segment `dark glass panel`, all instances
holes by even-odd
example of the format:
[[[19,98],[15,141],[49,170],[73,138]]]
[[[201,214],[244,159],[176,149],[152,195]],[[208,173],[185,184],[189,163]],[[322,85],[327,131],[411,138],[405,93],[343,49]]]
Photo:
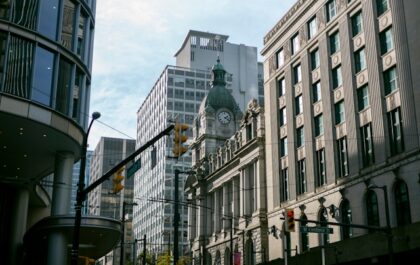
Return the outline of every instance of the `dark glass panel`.
[[[33,84],[31,94],[31,99],[45,105],[50,106],[51,102],[51,94],[53,78],[54,68],[54,54],[47,50],[37,46],[35,56],[34,69]]]
[[[69,102],[69,97],[71,84],[72,72],[72,66],[70,63],[63,59],[60,60],[59,68],[59,72],[57,88],[56,105],[56,110],[62,113],[67,115]]]
[[[42,0],[40,3],[39,18],[38,31],[42,34],[50,38],[51,39],[56,40],[57,32],[57,21],[58,17],[59,1],[57,0]]]
[[[34,30],[36,29],[37,17],[38,0],[15,0],[12,12],[13,22],[26,28]]]

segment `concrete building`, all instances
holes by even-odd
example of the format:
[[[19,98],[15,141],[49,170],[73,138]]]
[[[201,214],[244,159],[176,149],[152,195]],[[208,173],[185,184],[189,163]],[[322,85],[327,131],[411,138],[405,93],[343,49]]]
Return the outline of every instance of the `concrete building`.
[[[122,202],[132,203],[133,199],[133,192],[134,182],[132,177],[130,178],[125,177],[122,183],[124,187],[122,191],[116,194],[113,193],[113,183],[112,178],[95,188],[88,196],[88,207],[90,215],[97,215],[114,219],[121,220],[123,215],[122,210]],[[124,159],[135,151],[135,140],[114,138],[102,137],[101,138],[92,155],[90,170],[90,181],[93,182],[102,176]],[[113,252],[100,260],[101,264],[119,264],[121,244],[112,251]],[[127,234],[131,234],[132,206],[127,206],[124,215],[131,217],[125,220],[126,225],[125,230]],[[131,248],[127,247],[125,251],[129,259],[131,252]],[[125,242],[132,242],[133,238],[127,237]]]
[[[80,170],[80,161],[79,161],[73,165],[72,177],[71,196],[71,200],[69,206],[69,213],[73,215],[74,213],[75,215],[75,208],[77,192]],[[86,185],[88,185],[90,180],[90,165],[92,157],[93,151],[87,151],[86,156],[85,180]],[[82,212],[82,214],[87,214],[89,213],[88,200],[86,200],[83,205]]]
[[[139,147],[163,130],[170,124],[174,123],[176,119],[180,122],[192,125],[201,103],[210,88],[211,74],[210,68],[219,56],[221,62],[232,68],[227,68],[226,86],[229,92],[243,102],[254,97],[258,97],[258,73],[256,48],[233,44],[227,42],[227,36],[190,30],[181,48],[176,54],[177,66],[167,66],[164,70],[138,111],[137,132],[137,147]],[[176,167],[181,170],[188,170],[191,166],[191,154],[187,153],[181,158],[177,160],[171,158],[172,139],[163,138],[155,144],[157,154],[156,165],[151,164],[151,151],[145,152],[139,156],[142,166],[135,176],[135,185],[134,196],[139,206],[134,209],[134,229],[136,238],[141,239],[145,233],[153,253],[160,253],[170,248],[173,231],[172,223],[173,211],[173,205],[170,200],[173,200],[173,171]],[[181,255],[187,251],[189,247],[187,236],[187,208],[183,207],[181,214],[180,246]],[[184,174],[179,186],[182,191],[185,180]],[[187,130],[188,135],[192,137],[192,130]],[[245,108],[247,104],[243,103],[240,107]],[[170,201],[165,203],[165,199]]]
[[[242,264],[265,263],[268,251],[268,238],[266,192],[265,151],[264,112],[255,99],[250,101],[244,115],[239,109],[235,100],[225,87],[223,67],[218,63],[213,68],[215,79],[207,97],[202,101],[199,112],[193,126],[193,140],[190,146],[192,153],[193,169],[196,173],[188,176],[185,186],[185,192],[190,206],[188,210],[188,232],[193,260],[193,264],[233,264],[233,257],[240,259]]]
[[[420,1],[411,0],[340,0],[314,1],[302,0],[297,2],[264,38],[264,81],[266,120],[266,132],[268,225],[277,231],[269,236],[269,260],[285,259],[287,253],[295,263],[306,264],[321,263],[322,253],[326,264],[338,263],[343,264],[387,264],[390,257],[389,246],[393,247],[395,265],[402,261],[419,259],[420,239],[420,204],[419,105],[420,95],[417,88],[419,84],[419,49],[420,39],[418,34]],[[374,233],[370,230],[329,225],[334,234],[301,233],[302,227],[315,225],[307,222],[296,222],[296,232],[284,232],[283,214],[286,208],[294,209],[295,219],[336,222],[386,227],[389,213],[392,236],[388,238],[385,232]],[[278,251],[282,249],[291,250],[297,245],[297,251]],[[329,244],[323,251],[321,246]]]

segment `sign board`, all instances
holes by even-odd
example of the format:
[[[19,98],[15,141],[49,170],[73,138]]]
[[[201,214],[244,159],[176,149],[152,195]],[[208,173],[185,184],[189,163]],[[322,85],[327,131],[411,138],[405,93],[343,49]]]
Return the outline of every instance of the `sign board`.
[[[313,227],[301,226],[300,228],[300,232],[303,233],[318,233],[329,234],[333,234],[333,229],[328,227],[317,227],[319,226]]]
[[[127,178],[129,178],[135,174],[135,172],[141,168],[141,160],[140,159],[136,160],[129,168],[128,166],[127,173]]]
[[[241,252],[234,252],[234,265],[240,265],[241,261]]]

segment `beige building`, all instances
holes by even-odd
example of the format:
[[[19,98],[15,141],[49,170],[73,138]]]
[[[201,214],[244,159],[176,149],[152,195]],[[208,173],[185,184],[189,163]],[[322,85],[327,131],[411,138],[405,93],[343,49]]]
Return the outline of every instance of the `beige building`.
[[[262,109],[255,100],[250,101],[244,114],[240,110],[234,98],[225,87],[226,83],[224,79],[225,71],[219,62],[213,68],[213,78],[212,87],[208,94],[201,103],[198,115],[194,121],[192,150],[193,170],[199,173],[188,176],[185,186],[185,191],[189,201],[188,216],[188,234],[192,252],[193,264],[224,264],[229,265],[234,255],[236,260],[241,260],[241,264],[254,264],[266,261],[268,246],[268,234],[266,218],[266,185],[264,139],[264,114]]]
[[[420,2],[416,0],[299,0],[264,38],[264,82],[266,121],[267,196],[268,226],[277,232],[269,236],[269,260],[284,259],[287,252],[293,262],[320,264],[323,257],[325,263],[365,264],[369,263],[386,264],[390,256],[389,245],[393,248],[394,259],[401,257],[419,258],[420,238],[420,169],[420,140],[419,136],[420,108],[416,103],[420,101],[419,55],[420,39],[418,35]],[[315,226],[313,223],[296,222],[296,232],[284,232],[282,218],[286,208],[294,208],[295,218],[386,227],[388,211],[392,235],[390,241],[384,232],[372,233],[365,229],[348,228],[330,225],[334,234],[301,233],[302,225]],[[322,256],[321,246],[328,243]],[[387,195],[388,208],[383,195]]]

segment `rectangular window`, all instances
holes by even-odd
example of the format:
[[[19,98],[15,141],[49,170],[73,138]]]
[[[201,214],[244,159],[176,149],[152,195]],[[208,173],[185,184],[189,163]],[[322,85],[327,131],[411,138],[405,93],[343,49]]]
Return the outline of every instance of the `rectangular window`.
[[[288,169],[286,168],[280,170],[280,202],[284,202],[288,200],[289,200],[289,196],[288,181]]]
[[[359,50],[354,53],[355,65],[355,72],[358,73],[366,68],[366,63],[365,50],[364,48],[360,50]]]
[[[284,65],[284,53],[283,49],[280,49],[276,54],[277,68],[279,68]]]
[[[285,79],[283,78],[279,80],[278,83],[278,88],[279,96],[284,96],[286,91],[286,88]]]
[[[361,111],[365,109],[369,106],[369,92],[368,87],[367,85],[362,87],[357,90],[358,102],[358,111]]]
[[[348,163],[347,143],[346,137],[343,137],[337,140],[337,148],[338,176],[340,177],[344,177],[348,175],[349,174]]]
[[[330,48],[330,53],[331,55],[339,51],[340,49],[340,45],[339,32],[337,31],[335,32],[329,36]]]
[[[335,125],[337,125],[344,122],[345,120],[345,115],[344,102],[343,100],[335,104]]]
[[[300,82],[301,82],[302,77],[301,72],[301,65],[299,64],[293,67],[293,79],[294,85]]]
[[[300,48],[300,44],[299,35],[298,33],[294,35],[291,40],[291,53],[292,55],[296,54],[299,50]]]
[[[307,191],[306,180],[306,170],[305,159],[304,159],[297,161],[297,194],[299,195],[304,193]]]
[[[314,118],[315,130],[315,137],[317,137],[324,134],[323,117],[322,113]]]
[[[300,95],[295,98],[295,108],[296,112],[295,115],[298,115],[302,113],[303,111],[303,104],[302,95]]]
[[[303,127],[298,128],[296,132],[296,138],[297,148],[302,147],[304,144],[304,127],[302,126]]]
[[[310,55],[311,59],[311,69],[312,71],[319,67],[320,66],[319,51],[317,48],[316,50],[312,51]]]
[[[357,35],[363,31],[363,23],[362,14],[361,12],[357,12],[351,19],[352,29],[352,35],[353,37]]]
[[[286,108],[285,106],[284,108],[280,109],[279,122],[280,127],[285,125],[287,123]]]
[[[376,0],[377,14],[379,16],[380,16],[388,10],[389,8],[388,0]]]
[[[342,79],[341,66],[338,66],[332,70],[332,81],[333,89],[335,89],[341,86],[342,86]]]
[[[379,34],[380,39],[381,55],[383,55],[387,53],[393,49],[394,48],[393,37],[392,28],[390,27],[388,28]]]
[[[280,139],[280,157],[283,157],[287,155],[288,154],[287,143],[287,137]]]
[[[326,8],[327,22],[331,21],[337,14],[337,10],[336,1],[334,0],[329,0],[326,5]]]
[[[326,173],[325,154],[325,150],[323,149],[319,149],[321,150],[316,151],[316,186],[318,187],[322,186],[326,184]]]
[[[371,123],[369,123],[364,126],[360,128],[361,136],[362,140],[361,145],[362,143],[362,150],[363,166],[366,167],[372,165],[373,165],[374,161],[373,138],[372,140],[372,128]]]
[[[311,39],[316,35],[317,31],[317,20],[315,15],[314,17],[309,20],[308,25],[308,39]]]
[[[400,108],[396,108],[387,114],[389,130],[390,147],[391,151],[391,155],[395,155],[403,152],[404,150],[404,143],[402,135],[402,129],[403,131],[402,124]]]
[[[383,73],[384,79],[384,89],[385,95],[388,95],[394,91],[397,90],[398,85],[397,81],[396,67],[392,67]]]
[[[313,103],[317,102],[321,100],[321,84],[319,80],[317,83],[316,81],[316,83],[312,85],[313,99]]]

